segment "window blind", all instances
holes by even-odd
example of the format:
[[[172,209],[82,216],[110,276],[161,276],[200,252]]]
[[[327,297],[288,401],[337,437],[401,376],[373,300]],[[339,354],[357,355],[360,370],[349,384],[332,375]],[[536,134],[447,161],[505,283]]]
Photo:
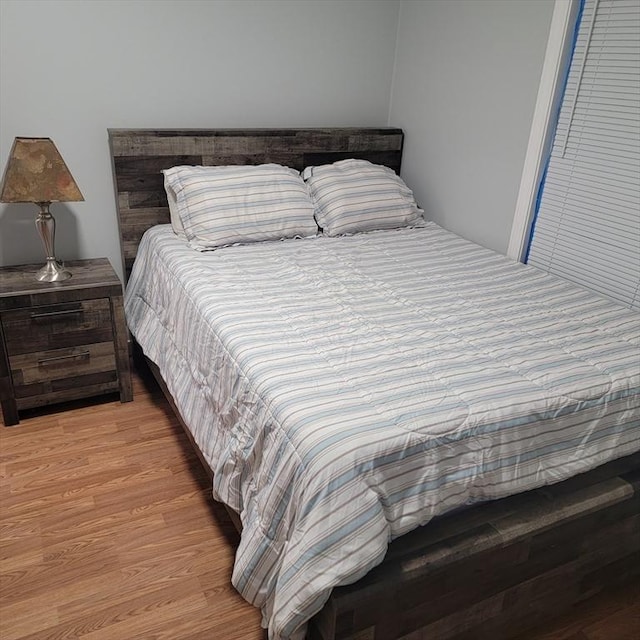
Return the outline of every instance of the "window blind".
[[[532,237],[526,261],[530,264],[590,288],[631,308],[640,309],[640,2],[636,0],[586,0],[582,8],[576,41],[549,160],[539,196]]]

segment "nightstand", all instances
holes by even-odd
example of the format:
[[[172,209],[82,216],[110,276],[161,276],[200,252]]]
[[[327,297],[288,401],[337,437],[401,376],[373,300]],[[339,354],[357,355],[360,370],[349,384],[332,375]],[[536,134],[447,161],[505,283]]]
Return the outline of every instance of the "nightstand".
[[[132,392],[126,323],[124,318],[122,286],[108,260],[103,258],[69,262],[64,265],[73,273],[71,278],[62,282],[47,283],[37,281],[34,276],[42,264],[0,267],[0,401],[5,426],[19,423],[18,412],[23,409],[119,391],[121,402],[132,401]]]

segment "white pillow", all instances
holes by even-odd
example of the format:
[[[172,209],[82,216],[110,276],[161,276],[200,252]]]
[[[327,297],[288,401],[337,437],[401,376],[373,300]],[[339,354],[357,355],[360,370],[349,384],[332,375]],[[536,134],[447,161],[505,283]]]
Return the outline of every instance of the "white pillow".
[[[315,235],[318,231],[313,215],[314,211],[307,189],[298,172],[290,168],[275,164],[264,164],[255,166],[244,165],[232,166],[177,166],[163,171],[168,199],[171,204],[171,191],[175,196],[177,214],[185,236],[193,248],[200,250],[212,249],[233,244]],[[173,229],[180,235],[178,222]]]
[[[186,236],[179,213],[176,195],[174,191],[169,184],[165,173],[164,180],[164,186],[167,197],[171,223],[174,233],[180,237],[186,239]]]
[[[417,225],[423,223],[422,212],[417,206],[412,192],[402,180],[392,169],[363,160],[347,159],[332,164],[306,168],[303,173],[316,208],[316,219],[325,234],[330,236],[367,231]]]

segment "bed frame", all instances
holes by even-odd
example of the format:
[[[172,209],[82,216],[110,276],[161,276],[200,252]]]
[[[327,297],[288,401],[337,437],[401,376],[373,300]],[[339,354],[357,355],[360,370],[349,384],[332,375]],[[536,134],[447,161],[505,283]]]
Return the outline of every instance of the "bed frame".
[[[335,589],[325,606],[309,623],[308,640],[497,640],[511,638],[607,588],[640,580],[640,452],[558,484],[446,515],[392,542],[384,562],[354,584]],[[109,136],[125,275],[128,279],[142,233],[152,225],[170,221],[160,170],[179,164],[257,164],[271,161],[298,169],[350,157],[362,158],[400,171],[403,141],[403,131],[393,128],[327,128],[321,129],[109,130]],[[148,363],[182,425],[185,426],[155,364]]]

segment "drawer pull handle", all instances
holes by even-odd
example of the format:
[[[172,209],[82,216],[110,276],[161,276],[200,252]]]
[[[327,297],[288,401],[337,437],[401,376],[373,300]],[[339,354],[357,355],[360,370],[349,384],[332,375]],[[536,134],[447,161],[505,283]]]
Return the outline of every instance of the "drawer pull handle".
[[[37,313],[33,313],[30,315],[31,319],[37,320],[38,319],[50,318],[60,316],[66,316],[68,315],[82,313],[83,309],[73,309],[71,310],[65,310],[50,312]]]
[[[90,355],[89,351],[84,351],[79,353],[61,356],[46,358],[38,360],[38,366],[45,366],[55,364],[61,361],[75,359],[89,359]]]

